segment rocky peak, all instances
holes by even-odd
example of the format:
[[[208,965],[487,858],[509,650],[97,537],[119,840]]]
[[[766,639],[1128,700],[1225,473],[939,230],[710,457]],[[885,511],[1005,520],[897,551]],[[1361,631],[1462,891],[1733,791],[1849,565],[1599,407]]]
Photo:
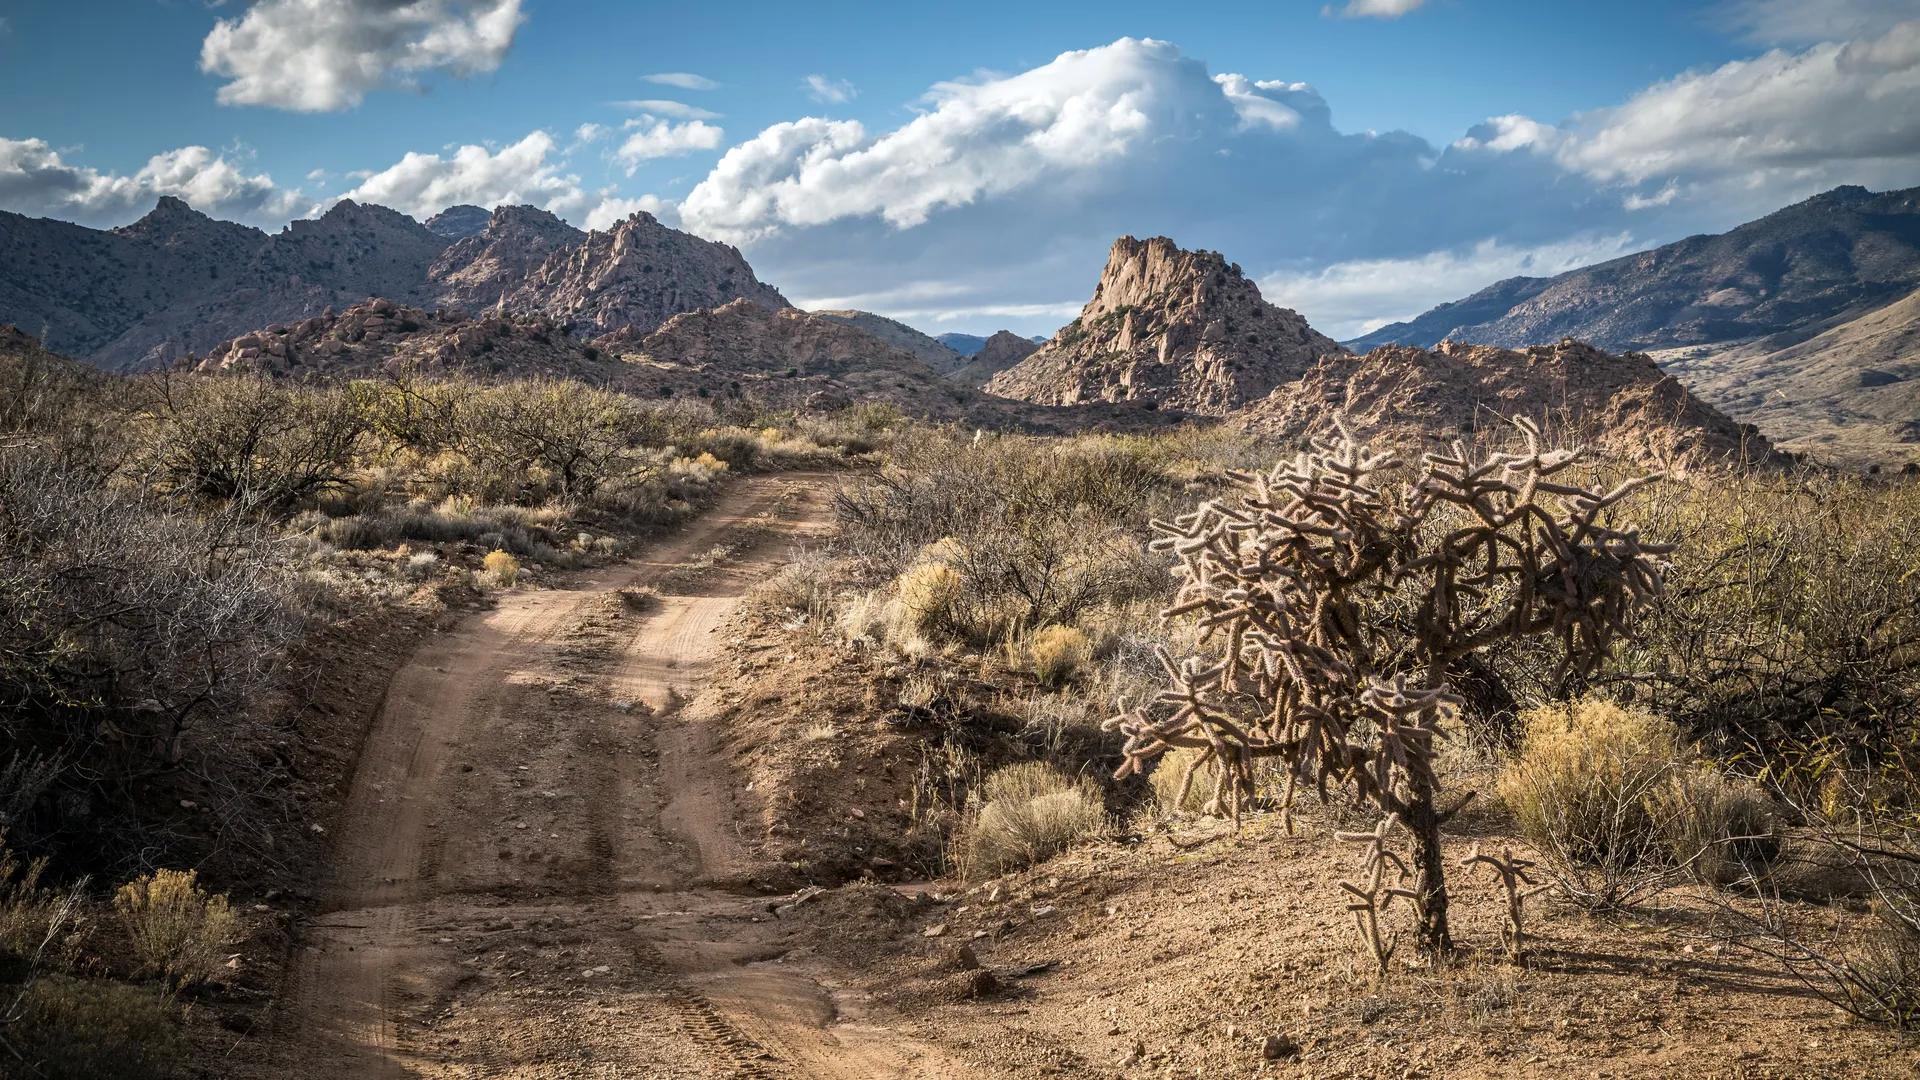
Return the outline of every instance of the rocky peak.
[[[430,231],[447,239],[456,241],[476,235],[487,227],[494,214],[482,207],[469,204],[451,206],[427,219],[424,225]]]
[[[649,213],[637,212],[607,231],[589,233],[581,243],[550,253],[504,301],[509,310],[545,313],[574,325],[582,333],[604,334],[627,326],[650,331],[675,314],[717,307],[736,299],[746,299],[764,308],[779,309],[791,306],[777,290],[759,281],[737,249],[666,227]]]
[[[1026,359],[990,379],[988,392],[1043,404],[1060,405],[1094,401],[1135,401],[1207,415],[1220,415],[1267,395],[1278,385],[1297,378],[1323,354],[1341,352],[1337,343],[1313,330],[1299,314],[1266,302],[1252,281],[1215,251],[1186,251],[1164,236],[1141,240],[1128,236],[1115,241],[1092,298],[1077,318]]]
[[[185,201],[173,196],[160,196],[154,209],[133,223],[113,230],[117,235],[152,244],[191,257],[227,260],[245,256],[266,241],[268,235],[257,229],[231,222],[218,221],[195,210]]]
[[[529,206],[503,206],[492,212],[482,230],[450,245],[428,270],[429,289],[440,302],[473,310],[494,305],[516,288],[554,252],[579,245],[587,236],[548,211]]]

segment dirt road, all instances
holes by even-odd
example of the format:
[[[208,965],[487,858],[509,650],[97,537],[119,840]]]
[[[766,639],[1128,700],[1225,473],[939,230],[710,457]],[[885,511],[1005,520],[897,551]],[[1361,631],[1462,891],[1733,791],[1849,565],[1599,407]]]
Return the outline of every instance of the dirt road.
[[[393,680],[353,781],[323,908],[297,956],[274,1045],[274,1072],[292,1077],[869,1077],[965,1075],[933,1050],[858,1022],[858,1001],[838,998],[827,977],[784,955],[735,834],[737,784],[717,755],[711,704],[701,698],[703,667],[719,646],[716,632],[750,586],[775,571],[799,539],[823,526],[830,480],[792,475],[744,479],[708,513],[624,566],[546,588],[522,589],[425,645]],[[651,585],[660,595],[635,602],[622,590]]]

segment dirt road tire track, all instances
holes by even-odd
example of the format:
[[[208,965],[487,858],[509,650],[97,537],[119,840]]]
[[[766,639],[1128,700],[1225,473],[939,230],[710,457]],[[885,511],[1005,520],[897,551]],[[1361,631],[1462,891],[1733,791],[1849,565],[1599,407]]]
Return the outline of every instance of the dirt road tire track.
[[[751,954],[759,901],[712,886],[746,866],[732,839],[736,796],[724,764],[709,758],[711,710],[698,694],[718,630],[749,588],[779,567],[798,539],[824,526],[830,477],[792,474],[741,480],[708,512],[623,566],[504,595],[498,604],[423,646],[393,678],[352,780],[321,909],[294,960],[273,1042],[271,1072],[282,1077],[837,1077],[953,1075],[912,1065],[930,1058],[852,1028],[836,1034],[830,994],[791,970],[769,979],[725,957]],[[631,610],[619,590],[654,583],[661,595],[647,611]]]

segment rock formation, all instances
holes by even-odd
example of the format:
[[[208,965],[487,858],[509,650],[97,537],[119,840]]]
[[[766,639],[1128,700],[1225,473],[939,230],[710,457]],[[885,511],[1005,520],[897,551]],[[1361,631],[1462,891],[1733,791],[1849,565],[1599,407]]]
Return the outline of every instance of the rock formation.
[[[987,382],[988,393],[1055,406],[1093,401],[1134,401],[1201,415],[1223,415],[1263,396],[1306,371],[1321,355],[1341,352],[1338,344],[1313,330],[1299,314],[1266,302],[1252,282],[1215,252],[1182,250],[1164,236],[1142,241],[1126,236],[1115,242],[1093,296],[1079,317],[1024,360]]]
[[[374,377],[402,370],[439,374],[461,374],[485,379],[542,376],[569,377],[597,383],[618,382],[626,372],[624,366],[605,357],[599,349],[565,334],[559,325],[545,317],[471,316],[456,310],[430,312],[376,298],[345,309],[245,333],[220,346],[192,365],[200,373],[255,373],[287,378],[322,380]]]
[[[450,207],[427,219],[424,224],[428,230],[451,241],[456,241],[476,235],[483,231],[490,222],[493,212],[479,206],[465,204]]]
[[[637,212],[606,232],[592,232],[579,245],[552,253],[506,296],[505,306],[509,311],[544,314],[568,323],[584,334],[600,334],[627,327],[647,332],[676,314],[719,306],[740,298],[770,309],[791,307],[779,291],[759,281],[736,248],[670,229],[645,212]]]
[[[447,246],[427,271],[428,284],[424,291],[439,303],[477,312],[493,308],[518,288],[556,252],[571,251],[584,242],[588,235],[548,212],[531,206],[503,206],[494,211],[480,230]]]
[[[1615,355],[1572,340],[1519,350],[1447,342],[1430,351],[1408,346],[1386,346],[1360,356],[1329,353],[1296,382],[1283,385],[1239,414],[1235,421],[1256,433],[1290,441],[1333,432],[1335,416],[1343,417],[1354,434],[1414,448],[1443,446],[1455,439],[1505,438],[1509,418],[1520,414],[1539,423],[1560,441],[1592,444],[1605,451],[1660,466],[1698,461],[1767,461],[1774,457],[1767,439],[1698,399],[1644,354]]]

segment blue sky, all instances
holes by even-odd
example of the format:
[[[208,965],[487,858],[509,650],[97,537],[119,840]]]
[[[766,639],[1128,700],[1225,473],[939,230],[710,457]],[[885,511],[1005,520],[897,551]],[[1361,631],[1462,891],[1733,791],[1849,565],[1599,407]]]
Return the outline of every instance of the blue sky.
[[[1525,3],[1502,0],[1338,0],[1334,3],[970,3],[960,15],[926,5],[737,3],[718,14],[699,6],[529,0],[128,0],[86,4],[0,1],[0,208],[109,226],[133,219],[160,193],[180,194],[208,212],[273,228],[351,194],[423,216],[445,201],[533,201],[587,226],[642,208],[691,230],[740,244],[761,274],[799,302],[867,306],[932,329],[1050,331],[1084,301],[1107,243],[1121,232],[1166,232],[1187,245],[1218,247],[1329,332],[1348,335],[1516,272],[1546,273],[1698,231],[1719,229],[1836,183],[1920,185],[1920,0],[1716,0],[1710,3]]]

